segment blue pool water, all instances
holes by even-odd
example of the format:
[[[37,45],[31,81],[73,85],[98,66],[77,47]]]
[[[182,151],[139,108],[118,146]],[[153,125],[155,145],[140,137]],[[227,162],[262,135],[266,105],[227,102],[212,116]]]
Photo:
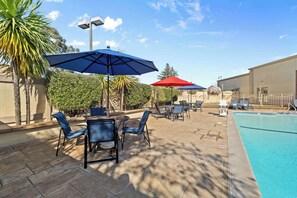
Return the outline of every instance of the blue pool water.
[[[291,114],[263,113],[243,113],[239,112],[234,114],[235,120],[245,147],[254,173],[263,198],[297,197],[297,115]]]

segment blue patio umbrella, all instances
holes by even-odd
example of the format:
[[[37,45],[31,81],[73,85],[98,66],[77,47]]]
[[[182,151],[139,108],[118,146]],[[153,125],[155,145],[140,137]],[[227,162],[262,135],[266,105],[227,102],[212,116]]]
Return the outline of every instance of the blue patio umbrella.
[[[180,87],[177,89],[182,90],[202,90],[207,89],[203,87],[195,84],[193,85]],[[192,101],[192,93],[191,95],[191,103]]]
[[[140,58],[126,54],[115,51],[109,49],[101,49],[90,51],[74,53],[47,55],[45,57],[48,61],[51,66],[79,72],[84,73],[106,74],[108,83],[107,86],[107,106],[109,109],[109,75],[139,75],[150,72],[158,71],[153,62],[151,61]]]
[[[180,87],[177,89],[182,90],[200,90],[207,89],[203,87],[195,84],[193,85]]]

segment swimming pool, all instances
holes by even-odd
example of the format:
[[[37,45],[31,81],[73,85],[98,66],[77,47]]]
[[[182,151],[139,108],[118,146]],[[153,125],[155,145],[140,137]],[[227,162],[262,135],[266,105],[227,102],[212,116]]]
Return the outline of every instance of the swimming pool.
[[[297,197],[297,115],[291,114],[267,113],[247,113],[235,112],[234,117],[241,137],[245,147],[255,176],[262,195],[262,197]]]

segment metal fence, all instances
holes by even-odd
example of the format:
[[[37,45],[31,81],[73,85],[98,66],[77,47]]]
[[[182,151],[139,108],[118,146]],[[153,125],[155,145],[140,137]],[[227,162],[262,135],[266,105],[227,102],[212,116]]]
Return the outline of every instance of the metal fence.
[[[232,96],[232,100],[237,100],[239,101],[243,99],[248,100],[250,104],[265,105],[270,105],[283,107],[287,107],[288,105],[288,103],[292,103],[295,98],[294,95],[295,94],[281,93],[279,94],[258,95],[256,94],[233,94]]]

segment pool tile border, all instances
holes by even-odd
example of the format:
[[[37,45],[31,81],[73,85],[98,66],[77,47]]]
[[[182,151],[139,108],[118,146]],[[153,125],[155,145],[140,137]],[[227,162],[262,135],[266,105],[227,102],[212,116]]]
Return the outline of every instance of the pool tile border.
[[[228,128],[227,126],[228,133],[229,155],[229,193],[230,191],[229,197],[235,198],[244,197],[262,197],[251,166],[244,146],[237,127],[235,121],[233,113],[237,111],[233,111],[228,114]]]

